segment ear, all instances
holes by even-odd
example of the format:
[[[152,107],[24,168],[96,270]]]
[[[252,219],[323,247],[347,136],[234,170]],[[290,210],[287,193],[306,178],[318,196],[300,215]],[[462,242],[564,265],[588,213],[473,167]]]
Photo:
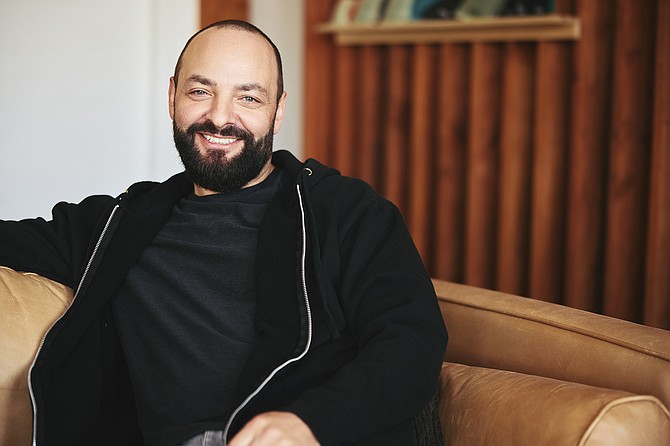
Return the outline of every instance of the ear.
[[[175,111],[174,109],[175,93],[176,87],[174,79],[174,77],[170,77],[168,97],[169,105],[169,113],[170,117],[174,122],[174,115]]]
[[[283,120],[287,95],[284,91],[278,103],[274,121],[274,134],[278,133],[281,127]]]

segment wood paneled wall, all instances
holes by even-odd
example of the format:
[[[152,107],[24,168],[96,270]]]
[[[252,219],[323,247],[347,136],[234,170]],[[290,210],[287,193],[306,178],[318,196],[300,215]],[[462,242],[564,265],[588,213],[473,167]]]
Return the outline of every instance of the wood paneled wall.
[[[215,22],[228,19],[248,20],[249,16],[249,11],[248,0],[200,0],[200,25],[203,27]]]
[[[432,276],[560,303],[655,326],[670,328],[670,31],[670,0],[593,0],[557,1],[560,10],[581,18],[583,36],[575,42],[483,43],[344,47],[335,45],[332,36],[316,33],[316,25],[328,21],[335,0],[306,1],[305,144],[309,155],[339,168],[344,174],[361,177],[399,206]]]

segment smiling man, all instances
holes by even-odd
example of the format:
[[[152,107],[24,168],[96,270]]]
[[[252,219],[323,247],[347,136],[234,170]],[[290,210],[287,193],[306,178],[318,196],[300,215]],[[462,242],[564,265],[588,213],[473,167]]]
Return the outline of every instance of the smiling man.
[[[48,332],[31,369],[29,386],[34,408],[34,444],[63,445],[330,445],[442,445],[434,398],[447,337],[432,285],[397,208],[361,181],[346,177],[312,159],[302,163],[287,151],[272,152],[273,135],[280,130],[286,104],[280,53],[263,32],[246,22],[222,21],[200,31],[187,42],[169,84],[169,109],[176,146],[186,170],[162,183],[138,182],[118,197],[92,196],[77,204],[60,203],[53,208],[53,220],[0,221],[0,264],[19,270],[36,272],[76,289],[72,306]]]

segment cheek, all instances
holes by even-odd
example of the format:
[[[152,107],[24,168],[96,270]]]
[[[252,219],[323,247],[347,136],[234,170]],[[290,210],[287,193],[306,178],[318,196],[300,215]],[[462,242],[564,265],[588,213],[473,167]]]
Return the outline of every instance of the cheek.
[[[274,122],[274,116],[263,113],[258,114],[249,114],[245,116],[240,116],[240,122],[243,128],[258,137],[264,136],[272,129]]]
[[[184,129],[195,123],[200,122],[204,120],[204,114],[198,110],[192,107],[180,107],[176,104],[174,115],[174,120],[177,126]]]

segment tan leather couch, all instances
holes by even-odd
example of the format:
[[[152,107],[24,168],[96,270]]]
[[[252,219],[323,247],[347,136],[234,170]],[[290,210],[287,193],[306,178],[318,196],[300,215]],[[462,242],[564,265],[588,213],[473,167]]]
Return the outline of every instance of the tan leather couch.
[[[449,344],[441,375],[440,414],[446,445],[600,445],[604,446],[633,445],[670,445],[670,332],[553,304],[457,284],[434,281],[440,305],[450,335]]]
[[[441,308],[450,333],[449,345],[440,381],[440,416],[447,445],[670,445],[670,332],[651,328],[542,302],[450,283],[435,281]],[[0,446],[26,446],[31,443],[32,413],[27,387],[27,376],[35,351],[48,327],[66,308],[72,297],[72,290],[34,274],[20,273],[0,266]]]

